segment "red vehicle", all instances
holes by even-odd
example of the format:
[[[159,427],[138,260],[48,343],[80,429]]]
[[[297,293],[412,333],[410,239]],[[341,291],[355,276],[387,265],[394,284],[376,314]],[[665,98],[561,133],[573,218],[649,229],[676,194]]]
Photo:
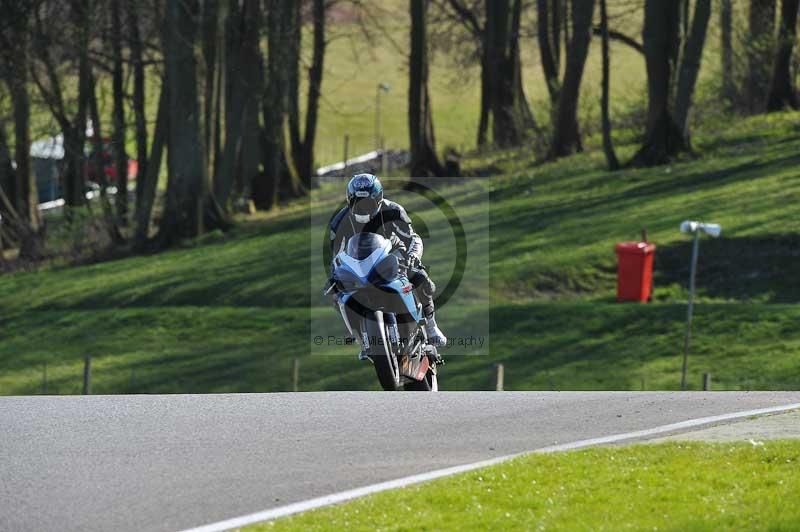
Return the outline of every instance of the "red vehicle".
[[[109,185],[116,185],[117,181],[117,173],[115,163],[115,156],[114,145],[109,138],[103,138],[102,144],[103,150],[99,157],[90,138],[88,144],[92,147],[87,160],[86,171],[86,176],[88,180],[99,184],[101,181],[98,171],[98,166],[102,165],[102,170],[106,180]],[[128,182],[130,183],[136,180],[138,173],[138,161],[129,157],[127,166]]]

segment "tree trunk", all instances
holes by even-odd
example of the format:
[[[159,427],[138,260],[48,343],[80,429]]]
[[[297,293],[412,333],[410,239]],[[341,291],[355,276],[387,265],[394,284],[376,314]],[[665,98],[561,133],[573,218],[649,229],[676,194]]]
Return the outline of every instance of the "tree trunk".
[[[553,139],[553,143],[551,147],[550,157],[555,158],[568,155],[582,150],[577,114],[580,89],[582,77],[591,39],[591,25],[594,7],[594,0],[573,0],[571,7],[572,29],[572,37],[568,51],[564,81],[560,94]]]
[[[136,212],[136,231],[135,235],[136,247],[141,250],[146,246],[148,240],[151,215],[155,199],[163,153],[169,129],[169,109],[168,84],[165,78],[162,83],[158,106],[157,117],[150,152],[150,159],[147,168],[147,174],[139,175],[142,182],[142,194],[140,204]]]
[[[96,95],[96,83],[92,74],[90,83],[89,104],[89,115],[92,121],[93,133],[92,139],[95,156],[93,163],[95,166],[100,188],[100,198],[101,206],[109,235],[114,243],[121,243],[123,239],[117,225],[117,221],[107,195],[109,186],[103,166],[103,158],[104,144],[102,134],[102,125]]]
[[[287,97],[287,115],[289,136],[292,158],[295,164],[300,158],[300,153],[302,145],[302,137],[300,123],[300,69],[302,42],[302,6],[299,2],[292,5],[292,23],[289,38],[290,45],[287,51],[288,56],[287,65],[288,92]]]
[[[519,48],[519,38],[522,1],[514,0],[512,5],[509,0],[491,0],[486,2],[486,60],[489,67],[487,80],[492,121],[493,140],[496,145],[502,147],[518,146],[522,143],[529,129],[536,129],[536,124],[523,89]]]
[[[239,158],[240,166],[240,181],[244,190],[249,190],[252,183],[259,177],[259,165],[263,158],[261,142],[261,127],[259,123],[259,115],[260,97],[263,93],[263,59],[260,47],[260,32],[262,24],[261,0],[246,0],[243,2],[242,19],[243,32],[240,60],[241,70],[238,74],[241,78],[240,89],[244,91],[244,99],[241,120],[241,150]]]
[[[492,97],[490,93],[491,85],[489,78],[491,69],[487,55],[487,44],[486,31],[482,37],[481,64],[481,83],[479,123],[476,143],[479,148],[483,148],[486,144],[489,124],[489,117]]]
[[[555,31],[560,28],[558,8],[561,0],[537,0],[538,12],[538,41],[543,71],[550,99],[551,113],[551,123],[554,125],[560,90],[560,34]]]
[[[781,7],[780,35],[773,73],[771,87],[767,105],[768,111],[778,111],[787,108],[798,109],[800,104],[794,86],[791,73],[791,62],[796,35],[799,0],[782,0]]]
[[[314,162],[314,147],[316,136],[319,103],[321,92],[326,44],[325,39],[325,0],[313,0],[312,11],[314,30],[312,60],[308,75],[308,89],[305,122],[305,129],[302,139],[299,132],[299,116],[298,119],[297,132],[292,134],[293,156],[294,164],[304,189],[308,190],[311,185],[311,178],[315,175]],[[297,13],[296,40],[297,50],[299,51],[301,42],[299,34],[303,33],[299,9]],[[298,99],[297,92],[299,83],[295,82],[291,90],[294,95],[295,106]],[[299,56],[292,59],[293,67],[299,64]],[[293,113],[300,114],[295,110],[290,110],[290,121]]]
[[[3,262],[3,249],[16,246],[20,238],[18,231],[20,223],[16,210],[12,203],[18,178],[12,165],[12,160],[4,124],[0,123],[0,266]]]
[[[696,0],[693,18],[691,24],[691,31],[684,46],[677,85],[677,92],[675,98],[675,122],[683,137],[683,141],[687,147],[691,146],[689,130],[689,112],[691,108],[693,95],[700,67],[711,9],[711,0]]]
[[[609,108],[610,92],[610,57],[606,0],[600,0],[601,25],[602,39],[602,90],[601,103],[602,123],[603,147],[609,170],[614,171],[620,168],[619,162],[614,150],[611,132],[611,125]]]
[[[291,31],[293,11],[293,3],[289,0],[271,0],[267,18],[268,43],[267,74],[267,82],[262,103],[262,109],[264,126],[262,142],[263,148],[264,173],[254,180],[252,189],[254,202],[259,209],[272,209],[279,204],[282,183],[287,177],[285,162],[285,150],[286,146],[285,127],[288,102],[288,63],[291,57],[290,48]]]
[[[751,0],[749,16],[749,40],[747,48],[748,61],[747,94],[748,110],[752,113],[759,113],[765,110],[770,87],[775,45],[774,32],[774,26],[776,10],[776,0]]]
[[[513,89],[513,101],[514,117],[517,127],[523,138],[532,130],[539,130],[531,110],[525,93],[522,72],[519,41],[522,12],[522,0],[514,0],[512,11],[511,28],[511,34],[509,40],[509,54],[511,62],[511,81]]]
[[[65,160],[67,164],[67,169],[64,178],[64,201],[69,208],[86,204],[85,191],[85,161],[84,152],[87,110],[90,97],[91,85],[91,67],[88,48],[90,39],[89,30],[89,8],[87,0],[75,0],[73,4],[74,16],[77,24],[78,80],[78,103],[76,116],[63,133],[64,137]]]
[[[218,202],[226,209],[232,190],[236,187],[240,193],[242,188],[236,184],[241,183],[241,179],[237,178],[241,149],[241,136],[242,118],[246,101],[248,97],[243,87],[240,52],[242,45],[242,14],[237,0],[230,0],[225,21],[225,50],[224,57],[225,79],[225,143],[220,160],[216,161],[213,189]]]
[[[126,151],[126,138],[124,88],[124,78],[122,48],[122,27],[119,0],[111,0],[110,4],[111,18],[111,44],[113,58],[112,77],[112,88],[114,109],[113,114],[114,119],[113,138],[117,193],[116,198],[117,215],[121,226],[127,226],[128,208],[128,159]]]
[[[428,89],[427,13],[428,0],[410,0],[411,25],[409,67],[409,126],[411,153],[411,172],[413,176],[440,176],[444,174],[444,170],[435,151],[435,142]]]
[[[215,97],[215,87],[218,52],[217,51],[219,8],[219,0],[206,0],[202,6],[201,31],[202,51],[204,68],[203,73],[203,128],[206,165],[210,172],[215,168],[215,162],[213,154],[214,122],[213,116]]]
[[[164,215],[161,221],[160,236],[164,244],[168,245],[180,239],[197,237],[203,230],[206,172],[200,128],[200,113],[198,99],[198,82],[194,50],[198,31],[199,4],[197,0],[184,0],[167,4],[165,56],[169,102],[169,155],[170,179],[168,185]]]
[[[14,195],[12,201],[16,212],[34,233],[39,230],[38,195],[35,176],[32,171],[30,157],[30,103],[27,84],[28,54],[27,33],[23,32],[14,32],[15,44],[12,51],[10,75],[7,80],[13,108],[14,124],[14,157],[17,167],[15,172]]]
[[[646,0],[643,35],[648,83],[648,105],[647,126],[644,143],[631,162],[635,166],[653,166],[666,163],[673,156],[686,148],[682,134],[675,122],[670,111],[670,90],[673,76],[672,63],[679,45],[680,4],[676,2],[664,2],[660,0]]]
[[[515,58],[512,51],[511,41],[517,39],[512,30],[512,10],[508,0],[487,0],[486,7],[487,57],[490,68],[488,81],[490,87],[493,143],[500,147],[518,146],[521,142],[523,135],[515,107],[515,84],[514,71],[516,67]]]
[[[736,98],[736,85],[734,81],[733,29],[733,15],[732,0],[720,0],[720,32],[721,64],[722,86],[722,97],[732,104]]]
[[[135,130],[137,150],[137,160],[138,166],[136,184],[136,201],[135,208],[137,212],[142,208],[142,199],[148,168],[148,159],[147,144],[148,140],[146,116],[145,73],[143,59],[143,47],[137,9],[137,2],[128,1],[126,5],[127,9],[127,19],[130,36],[130,55],[133,71],[133,93],[132,104],[135,120]]]

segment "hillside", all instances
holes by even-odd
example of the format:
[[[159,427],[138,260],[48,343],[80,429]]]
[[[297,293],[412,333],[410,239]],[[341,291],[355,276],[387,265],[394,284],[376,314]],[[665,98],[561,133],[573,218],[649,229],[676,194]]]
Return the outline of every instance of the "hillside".
[[[589,153],[551,164],[534,166],[531,153],[501,152],[466,161],[469,169],[493,168],[498,176],[447,187],[448,197],[463,202],[457,210],[469,232],[482,235],[480,244],[490,263],[475,278],[488,274],[490,292],[477,285],[464,286],[461,303],[443,308],[439,320],[452,337],[474,331],[474,312],[489,319],[490,345],[467,356],[449,356],[442,381],[443,389],[487,389],[493,363],[506,364],[506,389],[674,389],[678,387],[689,254],[689,240],[677,230],[681,219],[703,219],[723,224],[723,239],[702,242],[690,386],[699,387],[701,373],[711,371],[717,389],[800,389],[799,289],[792,275],[797,262],[800,227],[800,186],[796,170],[800,161],[800,115],[795,113],[741,120],[721,134],[696,135],[698,158],[648,170],[604,171],[601,154]],[[229,235],[212,234],[173,251],[84,266],[0,276],[0,394],[39,393],[46,361],[49,393],[80,393],[83,356],[93,356],[93,393],[263,391],[288,390],[293,357],[300,358],[300,389],[377,389],[371,368],[357,361],[353,348],[332,348],[329,355],[309,354],[309,322],[336,319],[329,307],[309,308],[309,292],[316,294],[318,279],[308,276],[309,217],[324,215],[334,204],[321,200],[325,187],[308,203],[299,203],[270,214],[244,219]],[[614,242],[638,238],[643,226],[657,245],[655,302],[647,306],[614,303],[615,271]],[[441,271],[446,260],[429,241],[425,259]],[[470,207],[470,193],[490,201]]]

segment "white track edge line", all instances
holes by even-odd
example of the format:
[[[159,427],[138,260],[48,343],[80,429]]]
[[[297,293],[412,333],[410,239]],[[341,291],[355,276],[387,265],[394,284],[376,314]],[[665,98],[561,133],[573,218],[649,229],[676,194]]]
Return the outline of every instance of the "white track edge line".
[[[559,444],[471,463],[441,469],[361,487],[262,511],[185,530],[181,532],[219,532],[233,529],[343,502],[368,495],[432,480],[498,464],[524,455],[564,451],[611,443],[643,438],[705,425],[755,416],[785,412],[800,409],[800,403],[784,405],[698,418],[641,430]]]

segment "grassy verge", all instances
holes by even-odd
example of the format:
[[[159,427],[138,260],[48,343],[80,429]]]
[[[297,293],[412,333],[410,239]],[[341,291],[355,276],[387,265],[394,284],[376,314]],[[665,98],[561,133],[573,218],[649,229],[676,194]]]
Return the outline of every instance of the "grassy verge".
[[[408,488],[382,493],[342,505],[319,510],[252,527],[247,530],[518,530],[672,530],[676,531],[757,530],[782,531],[796,530],[800,519],[800,508],[794,503],[800,486],[800,477],[796,473],[800,452],[800,441],[775,441],[756,447],[749,443],[727,444],[676,443],[590,450],[524,457],[504,464]]]
[[[438,318],[450,336],[469,335],[474,326],[471,301],[488,310],[489,346],[468,356],[450,355],[441,385],[446,389],[487,389],[490,367],[499,361],[506,365],[506,386],[511,389],[674,389],[678,385],[689,255],[689,240],[676,229],[682,219],[696,218],[723,223],[723,238],[702,242],[698,285],[700,294],[689,382],[696,387],[702,372],[711,371],[718,389],[796,389],[800,388],[800,334],[798,330],[800,287],[794,279],[800,230],[800,187],[795,170],[800,162],[800,137],[796,112],[743,121],[726,134],[696,138],[700,159],[690,158],[667,167],[606,173],[600,155],[591,153],[549,164],[534,166],[530,153],[502,152],[471,160],[472,169],[494,166],[497,176],[445,189],[470,235],[477,235],[488,256],[490,292],[463,282],[461,300],[442,309]],[[309,291],[323,284],[309,273],[309,213],[325,215],[336,205],[315,195],[312,202],[244,220],[230,235],[212,234],[168,252],[70,268],[53,268],[0,276],[0,394],[37,393],[42,389],[43,365],[48,363],[48,392],[73,393],[79,390],[83,356],[94,356],[94,392],[163,392],[274,391],[290,389],[290,358],[301,357],[301,390],[376,388],[370,367],[358,364],[352,348],[332,348],[327,355],[309,355],[310,317],[337,318],[328,306],[309,309]],[[647,306],[615,304],[615,241],[637,238],[643,226],[657,244],[655,302]],[[440,284],[448,258],[444,249],[429,240],[424,257]]]

